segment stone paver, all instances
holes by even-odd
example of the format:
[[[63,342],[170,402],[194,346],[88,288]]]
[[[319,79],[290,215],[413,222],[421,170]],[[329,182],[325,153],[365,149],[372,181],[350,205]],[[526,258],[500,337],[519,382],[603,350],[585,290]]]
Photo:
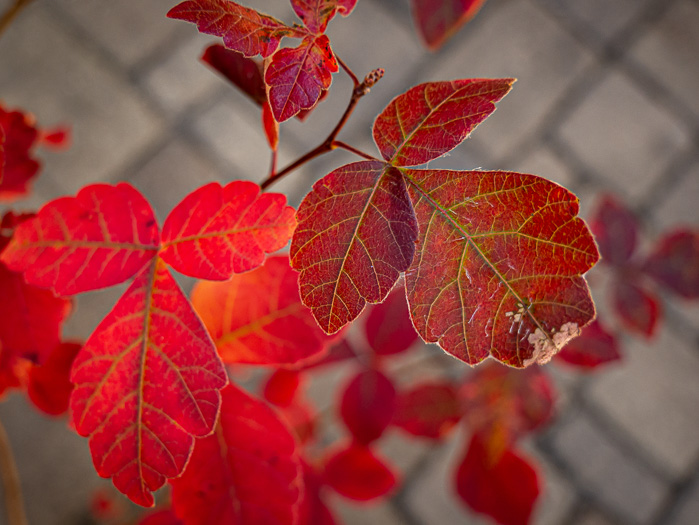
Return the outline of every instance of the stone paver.
[[[669,525],[696,525],[697,516],[699,516],[699,479],[696,479],[685,495],[681,499],[678,507],[669,520]]]
[[[699,209],[696,205],[699,200],[699,163],[695,163],[676,185],[669,190],[661,201],[652,205],[651,210],[653,214],[654,224],[660,234],[670,229],[681,227],[692,227],[696,228],[699,224]]]

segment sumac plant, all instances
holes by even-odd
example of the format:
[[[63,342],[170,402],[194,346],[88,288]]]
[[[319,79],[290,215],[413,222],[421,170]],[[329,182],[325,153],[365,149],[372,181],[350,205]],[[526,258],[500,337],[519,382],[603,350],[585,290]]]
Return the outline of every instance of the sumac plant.
[[[367,153],[337,138],[359,102],[382,77],[383,69],[373,70],[360,80],[336,53],[325,30],[335,15],[350,16],[357,0],[290,0],[301,23],[288,24],[228,0],[188,0],[172,8],[167,16],[195,24],[200,31],[223,39],[207,49],[202,59],[258,103],[272,155],[271,173],[261,185],[242,180],[208,184],[187,195],[159,226],[148,200],[128,183],[88,185],[74,195],[49,201],[35,214],[7,212],[3,218],[0,263],[0,389],[24,388],[37,406],[52,415],[69,410],[71,427],[88,441],[96,470],[134,503],[153,507],[155,490],[170,485],[157,513],[143,518],[142,523],[231,524],[315,524],[336,522],[325,500],[329,489],[356,501],[372,500],[393,492],[400,477],[374,447],[389,425],[424,439],[440,440],[464,419],[471,435],[457,473],[457,493],[471,508],[505,524],[527,522],[539,491],[536,471],[516,447],[517,439],[548,421],[554,395],[546,375],[539,369],[594,319],[595,310],[584,275],[600,258],[594,239],[578,213],[578,199],[564,187],[534,175],[501,171],[456,171],[428,166],[464,141],[512,88],[514,79],[460,79],[419,84],[393,99],[374,121],[372,133],[378,152]],[[39,168],[32,151],[39,144],[60,144],[65,132],[42,132],[27,114],[0,107],[1,199],[12,200],[24,193]],[[319,145],[280,170],[275,166],[280,124],[293,117],[302,119],[322,100],[340,68],[354,81],[347,108],[336,126]],[[471,366],[482,364],[465,382],[433,381],[400,389],[385,363],[414,346],[418,337]],[[324,447],[317,438],[319,416],[303,392],[309,374],[339,361],[353,361],[357,371],[342,391],[337,411],[348,433],[347,440]],[[60,335],[74,295],[127,282],[131,284],[84,344],[62,341]],[[296,211],[283,195],[266,191],[271,185],[311,159],[339,148],[350,151],[360,159],[331,171],[314,184]],[[414,10],[425,40],[435,48],[483,2],[448,2],[447,21],[436,18],[428,0],[419,0]],[[241,364],[273,367],[260,399],[240,388],[228,375]],[[188,299],[173,278],[173,271],[201,280]],[[289,245],[288,254],[267,256]]]

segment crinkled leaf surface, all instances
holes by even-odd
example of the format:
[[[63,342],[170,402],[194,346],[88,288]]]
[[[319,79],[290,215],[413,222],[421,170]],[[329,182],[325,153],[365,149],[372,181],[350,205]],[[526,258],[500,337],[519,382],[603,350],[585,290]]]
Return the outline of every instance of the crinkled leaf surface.
[[[607,331],[598,320],[594,320],[591,324],[584,328],[580,337],[574,339],[564,347],[557,356],[560,360],[583,369],[593,369],[604,364],[616,361],[621,359],[618,342],[615,336]]]
[[[397,483],[397,479],[390,466],[386,462],[375,455],[368,447],[357,444],[351,444],[346,448],[340,449],[328,457],[325,464],[324,481],[336,491],[347,498],[359,501],[367,501],[383,496],[395,487]]]
[[[400,392],[397,398],[395,412],[392,423],[413,435],[438,440],[449,434],[462,417],[463,411],[456,389],[448,383],[422,383],[404,392]]]
[[[403,352],[412,346],[418,338],[418,334],[414,330],[409,314],[404,290],[401,286],[389,294],[385,301],[372,307],[366,320],[365,329],[367,341],[374,352],[379,355],[388,355]]]
[[[699,232],[688,230],[678,230],[661,239],[653,252],[644,264],[644,270],[659,283],[683,297],[690,299],[699,297]]]
[[[636,249],[638,234],[638,222],[634,214],[623,205],[618,199],[611,195],[605,195],[599,204],[598,210],[592,220],[590,226],[599,247],[600,254],[604,262],[614,265],[622,265],[629,261]]]
[[[230,50],[220,44],[213,44],[206,49],[201,60],[221,74],[260,106],[267,100],[263,74],[263,66],[261,61],[246,57],[241,53]]]
[[[36,217],[21,224],[16,228],[13,238],[0,257],[3,262],[14,271],[21,271],[29,284],[51,289],[59,295],[69,295],[110,286],[124,281],[135,274],[152,260],[159,248],[159,233],[155,217],[149,204],[138,191],[128,184],[120,183],[115,186],[98,184],[85,187],[74,197],[64,197],[51,201],[42,207]]]
[[[411,7],[414,20],[421,36],[429,49],[435,50],[442,46],[446,40],[459,30],[462,25],[470,20],[479,10],[486,0],[411,0]]]
[[[322,352],[331,340],[316,324],[309,310],[301,303],[298,288],[298,274],[291,269],[286,256],[270,257],[262,267],[250,272],[235,276],[229,281],[220,283],[198,282],[192,293],[192,302],[212,337],[222,359],[227,363],[272,364],[297,364]]]
[[[463,141],[477,125],[487,118],[495,109],[495,103],[504,97],[511,89],[514,79],[468,79],[443,82],[433,82],[418,85],[393,99],[374,122],[373,131],[374,139],[384,159],[397,166],[414,166],[426,163],[447,153]]]
[[[194,452],[183,476],[171,482],[173,508],[186,525],[290,525],[296,522],[302,491],[302,472],[293,437],[275,413],[265,404],[232,385],[223,390],[220,422],[212,436],[197,440]]]
[[[180,475],[189,459],[196,436],[206,436],[213,431],[220,405],[220,391],[227,382],[225,371],[208,334],[166,267],[158,258],[142,270],[112,310],[91,335],[74,362],[71,379],[75,386],[70,402],[73,422],[78,433],[89,438],[93,461],[100,476],[113,478],[114,485],[136,503],[147,506],[153,505],[152,492],[161,487],[166,479]]]
[[[334,333],[359,315],[367,302],[377,303],[383,300],[394,285],[400,274],[408,268],[413,258],[418,230],[405,183],[398,170],[378,161],[367,161],[346,165],[334,171],[314,184],[313,189],[304,199],[297,213],[299,223],[292,240],[290,256],[292,266],[301,273],[299,281],[302,302],[311,309],[319,325],[328,333]]]
[[[587,284],[582,276],[599,258],[595,244],[583,220],[577,217],[578,199],[567,190],[543,178],[511,172],[462,172],[447,170],[403,170],[420,228],[420,236],[414,260],[406,275],[408,302],[415,327],[426,342],[438,342],[444,350],[470,364],[475,364],[490,356],[511,366],[524,367],[534,362],[545,363],[569,340],[579,334],[579,330],[594,318],[595,312]]]
[[[392,420],[395,408],[396,392],[392,381],[380,371],[375,369],[365,369],[355,375],[345,389],[342,395],[340,410],[343,421],[357,442],[366,445],[379,438]]]
[[[236,273],[244,272],[262,265],[266,254],[277,250],[287,244],[293,232],[296,223],[293,208],[286,205],[286,196],[274,193],[260,193],[259,185],[246,181],[234,181],[223,187],[217,183],[211,183],[194,191],[172,210],[163,227],[163,249],[160,256],[176,270],[193,277],[214,280],[226,280]]]
[[[355,5],[357,0],[291,0],[292,7],[307,28],[314,33],[324,33],[328,23],[338,11],[344,16],[349,15]]]
[[[228,0],[188,0],[172,8],[166,15],[170,18],[183,20],[196,24],[200,32],[221,37],[226,47],[250,57],[260,54],[264,57],[271,55],[278,47],[281,39],[286,36],[297,36],[298,31],[267,15]]]

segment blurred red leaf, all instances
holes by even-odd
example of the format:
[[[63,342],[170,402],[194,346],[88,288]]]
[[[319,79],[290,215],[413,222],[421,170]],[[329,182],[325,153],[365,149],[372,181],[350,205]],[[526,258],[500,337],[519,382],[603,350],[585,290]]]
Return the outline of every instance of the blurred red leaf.
[[[379,438],[391,421],[395,410],[396,391],[391,380],[378,370],[372,369],[364,369],[354,376],[343,392],[340,409],[342,418],[347,427],[358,443],[367,444]]]
[[[279,413],[281,417],[292,431],[300,445],[304,445],[316,438],[316,424],[318,417],[317,411],[309,401],[297,395],[291,404],[287,406],[279,408]]]
[[[292,7],[307,28],[311,31],[318,34],[325,32],[328,23],[338,11],[344,16],[349,15],[355,5],[357,0],[291,0]]]
[[[192,458],[182,476],[171,481],[173,507],[176,513],[188,525],[234,524],[239,525],[279,525],[295,523],[302,492],[301,466],[293,437],[275,413],[265,404],[230,384],[223,391],[220,423],[212,436],[197,440]]]
[[[615,197],[611,195],[604,195],[592,220],[590,226],[597,242],[602,259],[606,262],[613,265],[622,265],[630,259],[636,249],[638,234],[638,221],[632,212],[628,209]]]
[[[217,71],[260,106],[267,100],[266,91],[263,75],[263,66],[261,61],[246,57],[239,52],[230,50],[219,44],[213,44],[206,48],[201,60]]]
[[[631,280],[619,275],[612,284],[612,299],[616,313],[627,328],[646,337],[652,337],[661,313],[661,305],[659,299]]]
[[[327,484],[340,494],[350,499],[361,501],[366,501],[380,497],[386,494],[396,486],[397,482],[396,476],[388,465],[372,453],[369,448],[358,444],[353,444],[346,448],[341,449],[328,457],[325,464],[324,480]]]
[[[71,131],[69,126],[59,126],[49,129],[40,130],[39,141],[46,148],[58,151],[66,149],[70,147],[71,139]]]
[[[298,287],[298,274],[291,269],[286,256],[270,257],[261,268],[236,276],[224,283],[198,282],[192,293],[192,302],[212,337],[223,360],[228,363],[239,363],[288,365],[302,362],[319,354],[332,340],[318,327],[309,311],[300,302]]]
[[[473,18],[483,5],[486,0],[411,0],[411,8],[416,27],[429,49],[435,50],[442,46],[446,40],[459,30],[461,26]]]
[[[608,332],[601,324],[598,319],[584,328],[580,337],[576,338],[566,345],[557,356],[566,363],[574,365],[584,369],[592,369],[610,362],[616,361],[621,359],[621,355],[619,351],[619,346],[616,337]]]
[[[8,111],[0,104],[0,201],[13,201],[26,195],[29,191],[32,179],[37,175],[40,166],[39,162],[33,155],[33,150],[39,138],[39,131],[36,126],[33,117],[20,111]]]
[[[36,216],[34,213],[17,213],[10,210],[5,213],[0,221],[0,254],[9,243],[14,233],[14,229],[20,224]]]
[[[234,181],[223,187],[217,183],[210,183],[194,191],[175,207],[165,221],[162,234],[163,246],[161,257],[177,271],[196,278],[215,280],[226,280],[236,273],[244,272],[260,266],[264,262],[265,254],[275,251],[287,244],[295,227],[294,209],[286,205],[286,196],[274,193],[261,193],[258,185],[248,181]]]
[[[69,295],[105,287],[123,282],[134,275],[151,261],[159,248],[159,237],[157,223],[150,205],[137,190],[124,182],[114,186],[99,184],[86,186],[74,197],[64,197],[51,201],[42,207],[37,216],[17,226],[12,240],[0,256],[0,260],[13,270],[22,272],[29,284],[51,289],[59,295]]]
[[[69,399],[73,386],[69,379],[72,364],[77,354],[81,348],[81,344],[71,343],[60,343],[48,356],[44,364],[32,367],[29,372],[28,383],[28,396],[37,408],[50,415],[60,415],[67,411],[69,404]]]
[[[7,390],[17,388],[24,387],[27,383],[30,370],[33,365],[29,360],[22,358],[13,352],[3,349],[1,340],[0,343],[0,400]]]
[[[419,337],[413,326],[409,314],[404,290],[402,287],[389,294],[385,301],[371,308],[365,326],[367,341],[375,353],[379,355],[388,355],[402,352],[410,348]]]
[[[422,383],[405,392],[400,392],[397,398],[395,412],[392,423],[413,435],[437,440],[443,438],[449,434],[462,417],[463,411],[456,389],[448,383]]]
[[[539,495],[539,485],[537,473],[527,460],[510,448],[495,458],[490,455],[486,446],[476,435],[471,440],[467,453],[459,467],[456,476],[456,485],[457,493],[466,504],[476,512],[488,515],[501,525],[524,525],[528,524],[535,503]]]
[[[137,504],[153,506],[152,492],[163,486],[165,479],[180,476],[190,456],[195,437],[211,434],[218,414],[220,401],[219,391],[227,382],[227,376],[208,334],[164,264],[158,258],[142,270],[112,310],[91,335],[74,362],[71,379],[75,386],[70,403],[74,426],[80,435],[88,437],[95,467],[102,477],[112,477],[115,486]]]
[[[432,82],[416,86],[392,100],[374,122],[373,131],[374,139],[384,159],[397,166],[413,166],[422,164],[444,155],[466,139],[473,129],[495,110],[495,103],[504,97],[511,89],[514,79],[468,79],[448,82]]]
[[[186,525],[180,520],[179,520],[171,509],[162,509],[151,512],[142,517],[138,523],[138,525]]]
[[[262,116],[263,128],[269,145],[271,150],[275,151],[278,149],[279,139],[279,124],[275,119],[270,104],[265,100],[262,111]]]
[[[170,18],[182,20],[196,24],[200,32],[221,37],[226,47],[250,57],[260,54],[264,57],[271,55],[278,47],[281,39],[286,36],[298,37],[304,34],[294,28],[289,27],[274,18],[228,0],[188,0],[172,8],[166,15]]]
[[[264,398],[269,402],[280,407],[287,407],[292,403],[300,385],[301,380],[299,371],[280,368],[272,373],[267,379],[264,386],[263,393]]]
[[[583,220],[577,217],[578,199],[565,189],[543,178],[511,172],[462,172],[446,170],[401,170],[406,178],[420,229],[420,236],[413,263],[406,273],[406,289],[413,322],[424,341],[438,343],[445,351],[470,364],[475,364],[490,356],[513,367],[525,367],[535,362],[545,363],[587,324],[594,318],[595,311],[586,281],[581,277],[599,259],[596,246]]]
[[[339,525],[340,522],[336,520],[326,505],[321,494],[321,490],[324,485],[322,475],[314,468],[303,461],[304,483],[304,493],[300,508],[298,525]]]
[[[268,97],[274,117],[278,122],[282,122],[292,117],[301,111],[313,108],[320,98],[322,91],[330,87],[333,73],[338,71],[338,65],[330,46],[328,36],[322,35],[315,37],[306,37],[297,48],[283,48],[273,55],[265,73],[265,81],[268,86]]]
[[[314,184],[313,189],[301,203],[297,215],[299,223],[292,240],[290,256],[292,266],[301,273],[299,280],[302,302],[312,310],[318,324],[328,333],[334,333],[359,315],[367,302],[381,302],[393,287],[401,272],[406,270],[412,261],[418,232],[405,184],[399,172],[379,161],[367,161],[350,164],[337,169]]]
[[[669,234],[661,239],[653,252],[644,263],[644,271],[662,285],[683,297],[691,299],[699,297],[699,231],[679,230]]]
[[[305,363],[298,368],[301,370],[307,370],[319,367],[333,364],[356,358],[357,355],[352,347],[345,338],[331,344],[326,354],[321,354],[320,359],[314,359],[307,363]]]
[[[98,522],[113,520],[123,517],[125,510],[123,498],[119,497],[116,492],[106,487],[100,487],[93,491],[90,498],[89,507],[91,517]]]

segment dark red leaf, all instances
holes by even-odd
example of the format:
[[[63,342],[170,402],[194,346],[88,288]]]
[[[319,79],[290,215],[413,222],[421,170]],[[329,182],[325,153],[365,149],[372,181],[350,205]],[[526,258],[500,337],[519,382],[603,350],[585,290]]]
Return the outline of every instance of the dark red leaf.
[[[352,444],[348,448],[344,448],[334,453],[325,462],[324,481],[341,495],[354,500],[366,501],[380,497],[386,494],[396,486],[397,482],[396,476],[385,462],[374,455],[370,449],[358,444]]]
[[[546,363],[569,340],[579,334],[579,330],[594,318],[595,312],[587,284],[582,276],[599,259],[595,243],[582,219],[577,218],[578,199],[565,189],[543,178],[511,172],[463,172],[444,170],[403,170],[420,229],[420,236],[414,260],[406,275],[406,288],[413,323],[425,342],[438,342],[444,350],[470,364],[475,364],[490,356],[513,367],[525,367],[535,362]]]
[[[142,270],[112,310],[91,335],[74,362],[71,379],[75,386],[70,402],[73,422],[78,433],[89,438],[92,455],[98,475],[113,478],[114,485],[136,503],[147,506],[153,505],[152,493],[163,485],[166,479],[180,475],[188,462],[195,438],[212,433],[219,411],[220,391],[227,382],[227,376],[208,334],[164,264],[158,258]]]
[[[323,500],[321,490],[324,484],[321,474],[315,471],[316,469],[302,461],[304,476],[304,493],[300,508],[298,525],[339,525],[339,523],[333,516]]]
[[[42,207],[36,217],[17,226],[12,240],[0,256],[1,260],[13,270],[22,272],[28,283],[50,289],[59,295],[69,295],[110,286],[124,281],[133,276],[154,258],[159,248],[158,226],[150,205],[137,190],[125,182],[114,186],[102,184],[86,186],[74,197],[64,197],[51,201]]]
[[[73,386],[69,379],[72,364],[78,352],[81,348],[81,344],[69,343],[62,343],[55,348],[43,365],[33,366],[29,373],[28,390],[28,396],[37,408],[50,415],[60,415],[67,411],[69,403],[69,399]]]
[[[352,379],[343,392],[340,409],[342,418],[346,425],[357,442],[366,445],[379,438],[392,420],[395,408],[396,392],[391,380],[378,370],[372,369],[367,369],[360,372]]]
[[[373,131],[374,139],[384,159],[397,166],[413,166],[426,163],[447,153],[465,140],[474,128],[488,117],[495,109],[495,103],[504,97],[511,89],[514,79],[467,79],[447,82],[435,82],[422,84],[414,87],[392,100],[374,122]]]
[[[409,391],[398,393],[393,423],[413,435],[439,440],[448,435],[462,417],[463,411],[455,388],[448,383],[423,383],[414,387]]]
[[[296,445],[289,431],[268,406],[230,384],[222,392],[221,420],[214,434],[197,441],[192,458],[182,476],[172,481],[172,502],[175,512],[188,525],[234,524],[239,525],[282,525],[295,523],[302,492],[301,465],[295,449]]]
[[[28,375],[33,365],[29,360],[22,358],[13,352],[4,350],[0,341],[0,400],[7,390],[17,388],[24,387],[28,381]]]
[[[287,407],[293,402],[300,385],[300,376],[299,371],[280,368],[274,371],[268,378],[264,386],[263,393],[264,398],[269,402],[280,407]]]
[[[146,514],[138,523],[138,525],[186,525],[182,521],[177,518],[172,510],[168,509],[162,509]]]
[[[408,268],[413,258],[418,230],[403,178],[397,170],[378,161],[364,161],[343,166],[318,181],[300,205],[297,215],[299,223],[292,240],[290,256],[292,266],[301,273],[299,280],[302,302],[309,307],[321,328],[328,333],[334,333],[359,315],[367,302],[381,302],[393,287],[400,274]]]
[[[162,234],[163,246],[161,257],[177,271],[196,278],[214,280],[227,280],[235,273],[245,272],[259,266],[264,262],[265,254],[275,251],[286,245],[291,237],[296,224],[293,208],[286,205],[286,196],[274,193],[260,193],[259,185],[248,181],[234,181],[223,187],[218,183],[210,183],[194,191],[175,207],[165,221]]]
[[[573,340],[565,346],[557,356],[565,362],[579,367],[585,369],[592,369],[610,362],[613,362],[621,359],[621,355],[619,351],[619,346],[616,337],[607,331],[601,324],[599,320],[595,320],[582,330],[581,336]]]
[[[647,337],[652,337],[658,320],[661,315],[661,307],[659,299],[629,279],[619,276],[612,285],[612,300],[617,314],[627,328]]]
[[[419,337],[413,326],[409,314],[404,289],[400,288],[389,294],[385,301],[371,308],[365,326],[367,341],[375,353],[379,355],[388,355],[403,352],[412,346]]]
[[[489,455],[488,450],[478,437],[473,437],[465,457],[458,469],[456,477],[456,485],[457,493],[466,504],[476,512],[488,515],[501,525],[527,525],[535,503],[539,495],[539,483],[536,471],[526,459],[510,448],[496,457]]]
[[[263,75],[263,66],[261,61],[248,58],[239,52],[230,50],[219,44],[213,44],[206,48],[201,60],[210,66],[239,88],[244,93],[260,106],[267,100],[266,91]]]
[[[31,182],[38,172],[40,166],[39,162],[33,155],[33,150],[39,138],[39,132],[32,117],[19,111],[8,111],[0,104],[0,141],[2,154],[0,154],[0,202],[15,200],[24,196],[29,192]]]
[[[344,16],[349,15],[355,5],[357,0],[291,0],[292,7],[307,28],[311,31],[318,34],[325,32],[328,23],[338,11]]]
[[[299,37],[300,32],[269,16],[227,0],[188,0],[172,8],[166,15],[170,18],[183,20],[196,24],[200,32],[221,37],[226,47],[250,57],[260,54],[264,57],[271,55],[278,47],[281,39],[286,36]]]
[[[269,145],[271,150],[275,151],[278,149],[279,139],[279,124],[275,119],[270,105],[266,100],[262,109],[262,117],[263,127]]]
[[[605,195],[600,202],[590,226],[598,245],[601,256],[605,262],[614,265],[622,265],[630,259],[636,249],[638,233],[638,222],[634,214],[615,197],[611,195]]]
[[[242,363],[276,365],[286,365],[300,363],[317,355],[332,341],[317,325],[309,311],[300,302],[298,287],[298,274],[291,269],[286,256],[270,257],[263,266],[251,272],[239,275],[224,283],[199,282],[192,293],[192,302],[212,337],[223,360],[228,363]]]
[[[421,36],[429,49],[436,50],[478,12],[486,0],[411,0],[411,5],[414,21]]]
[[[14,233],[14,229],[20,224],[36,216],[34,213],[16,213],[12,211],[7,211],[0,222],[0,254],[9,243]]]
[[[356,358],[356,353],[352,347],[346,339],[341,339],[330,346],[329,350],[318,359],[314,359],[308,363],[306,363],[299,368],[301,370],[307,370]]]
[[[293,402],[288,406],[284,407],[280,407],[280,415],[287,425],[292,431],[300,445],[304,445],[316,438],[316,424],[318,417],[317,412],[309,401],[297,395]]]
[[[654,251],[645,263],[644,270],[659,283],[685,298],[692,299],[699,297],[699,231],[680,230],[671,233],[660,240]]]
[[[338,71],[338,65],[330,46],[328,36],[322,35],[315,37],[307,37],[297,48],[283,48],[273,55],[265,73],[265,81],[268,86],[268,98],[275,118],[278,122],[282,122],[292,117],[301,111],[313,108],[320,98],[322,91],[330,87],[333,73]]]

